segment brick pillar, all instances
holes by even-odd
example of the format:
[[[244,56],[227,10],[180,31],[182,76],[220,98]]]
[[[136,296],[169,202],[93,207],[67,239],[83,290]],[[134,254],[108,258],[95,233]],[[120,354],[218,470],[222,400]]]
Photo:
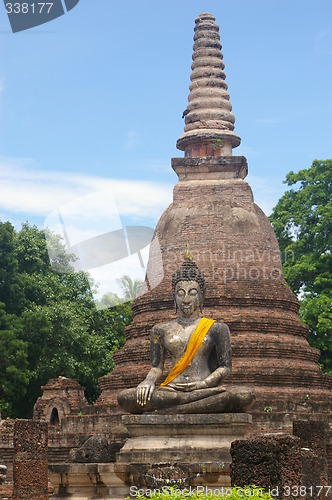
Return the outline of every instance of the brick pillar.
[[[14,424],[14,451],[13,474],[14,489],[13,492],[13,500],[48,500],[48,460],[47,456],[48,434],[48,427],[46,422],[37,422],[30,420],[16,420]]]
[[[320,485],[321,486],[328,485],[328,480],[332,478],[328,478],[327,449],[326,444],[327,422],[320,420],[297,420],[293,422],[293,435],[300,437],[300,445],[302,449],[302,464],[303,474],[302,483],[308,487]]]
[[[300,442],[301,448],[308,448],[312,450],[317,453],[321,457],[326,459],[326,443],[327,423],[322,420],[294,420],[293,423],[293,435],[300,437]]]
[[[301,485],[302,475],[302,465],[300,443],[300,438],[289,435],[276,434],[233,441],[231,445],[231,454],[232,458],[231,469],[231,485],[242,486],[254,485],[258,487],[263,488],[274,497],[292,499],[293,495]]]

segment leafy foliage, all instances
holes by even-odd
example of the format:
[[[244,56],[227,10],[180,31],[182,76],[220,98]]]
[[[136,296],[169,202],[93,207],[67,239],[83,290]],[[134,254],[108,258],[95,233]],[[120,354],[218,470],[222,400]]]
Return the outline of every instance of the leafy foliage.
[[[289,186],[297,185],[297,189],[292,188],[281,197],[270,218],[276,233],[279,242],[281,253],[288,257],[283,264],[285,278],[292,290],[299,295],[301,302],[299,313],[303,321],[309,325],[309,334],[308,339],[311,344],[321,350],[321,363],[326,371],[332,372],[332,214],[332,160],[319,161],[315,160],[310,168],[302,170],[297,173],[291,171],[287,174],[285,183]]]
[[[117,281],[121,287],[124,294],[124,299],[127,300],[134,300],[138,295],[143,283],[144,282],[138,279],[132,280],[132,279],[129,275],[124,275],[119,279]]]
[[[22,417],[30,416],[36,399],[41,393],[40,387],[50,379],[61,375],[77,379],[86,389],[86,395],[91,402],[99,395],[98,378],[110,372],[114,366],[112,352],[124,344],[123,329],[132,319],[131,303],[116,305],[118,306],[97,312],[86,274],[82,272],[74,272],[70,266],[70,260],[65,252],[57,252],[56,272],[50,263],[44,232],[25,224],[18,233],[9,222],[0,224],[0,408],[5,416]],[[54,244],[60,246],[60,241],[55,239]]]

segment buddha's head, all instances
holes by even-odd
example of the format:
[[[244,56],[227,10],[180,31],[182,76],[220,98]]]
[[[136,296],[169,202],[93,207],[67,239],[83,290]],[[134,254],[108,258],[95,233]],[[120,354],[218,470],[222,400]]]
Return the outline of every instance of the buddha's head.
[[[180,267],[179,270],[174,273],[172,277],[172,288],[176,311],[178,308],[184,317],[191,317],[196,315],[199,309],[202,313],[204,294],[205,289],[204,282],[204,275],[198,268],[195,262],[188,258],[185,258],[185,260]]]

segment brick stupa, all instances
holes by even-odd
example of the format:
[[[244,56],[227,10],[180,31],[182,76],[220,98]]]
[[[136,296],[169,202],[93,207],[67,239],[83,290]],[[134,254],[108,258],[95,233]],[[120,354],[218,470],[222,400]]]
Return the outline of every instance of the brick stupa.
[[[172,159],[172,166],[180,179],[174,190],[173,202],[162,215],[157,226],[150,253],[145,287],[141,295],[134,303],[134,320],[126,330],[127,344],[114,355],[116,367],[111,375],[100,378],[102,393],[97,404],[106,406],[113,415],[121,412],[116,401],[117,393],[124,388],[134,387],[143,380],[149,368],[149,330],[156,323],[172,319],[175,315],[171,289],[171,275],[182,263],[186,242],[189,242],[196,263],[204,273],[206,280],[205,315],[227,323],[230,327],[233,353],[233,370],[229,383],[254,386],[258,400],[251,411],[254,418],[253,432],[291,430],[292,421],[296,418],[328,420],[331,397],[332,377],[325,375],[318,367],[319,351],[309,345],[306,339],[308,330],[297,315],[299,302],[284,280],[277,240],[268,218],[254,202],[251,188],[244,180],[247,174],[247,162],[244,156],[232,156],[232,149],[240,144],[240,139],[234,132],[234,119],[225,80],[224,65],[218,27],[212,14],[203,13],[196,19],[190,92],[185,117],[185,129],[176,146],[185,152],[185,157]],[[151,278],[157,280],[163,275],[162,283],[151,290]]]
[[[247,160],[241,156],[232,156],[232,150],[241,143],[234,130],[234,119],[227,89],[218,27],[212,14],[203,13],[196,20],[192,73],[188,106],[185,112],[185,131],[176,144],[186,157],[172,159],[172,166],[180,179],[174,190],[174,201],[160,218],[151,246],[146,281],[140,297],[134,302],[134,320],[126,330],[127,343],[114,356],[116,366],[112,374],[99,379],[102,392],[95,406],[87,404],[82,389],[77,383],[62,377],[50,381],[44,388],[44,394],[35,404],[34,419],[49,421],[49,460],[52,478],[61,490],[75,488],[81,483],[82,488],[100,481],[100,469],[93,464],[70,464],[71,455],[91,434],[106,435],[111,444],[110,461],[115,461],[115,455],[124,439],[124,430],[120,417],[123,412],[117,404],[117,394],[123,389],[137,386],[144,378],[150,367],[149,350],[149,331],[154,324],[175,318],[171,281],[172,274],[182,263],[187,241],[191,247],[195,261],[205,275],[206,287],[204,315],[226,323],[230,326],[233,355],[233,372],[227,383],[254,386],[258,400],[250,411],[253,416],[252,434],[277,431],[292,433],[293,420],[297,427],[323,430],[329,421],[332,429],[331,398],[332,377],[325,375],[318,367],[319,351],[309,346],[306,338],[308,330],[296,314],[300,305],[283,278],[278,244],[269,220],[254,202],[251,188],[244,180],[247,174]],[[13,422],[0,419],[0,454],[11,476],[13,457]],[[327,439],[330,471],[332,477],[332,444],[330,431],[321,440]],[[111,466],[104,464],[107,477],[112,482]],[[97,460],[90,457],[86,462]]]

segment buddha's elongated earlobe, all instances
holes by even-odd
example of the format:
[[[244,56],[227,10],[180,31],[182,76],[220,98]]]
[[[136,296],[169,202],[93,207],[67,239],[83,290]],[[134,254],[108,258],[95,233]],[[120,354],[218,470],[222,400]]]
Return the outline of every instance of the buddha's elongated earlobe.
[[[199,290],[199,308],[202,315],[203,312],[203,308],[204,296],[202,290]]]

